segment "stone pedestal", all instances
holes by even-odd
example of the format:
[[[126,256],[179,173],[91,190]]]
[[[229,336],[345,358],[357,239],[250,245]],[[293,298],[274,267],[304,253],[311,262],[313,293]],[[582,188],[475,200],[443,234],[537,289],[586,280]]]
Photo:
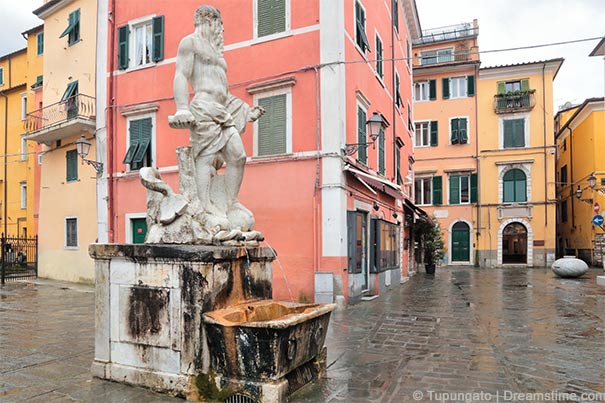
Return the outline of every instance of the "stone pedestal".
[[[95,357],[92,367],[93,375],[105,379],[143,386],[181,396],[197,392],[195,383],[199,376],[210,372],[210,363],[202,315],[206,312],[251,300],[272,298],[272,263],[276,253],[269,247],[246,248],[242,247],[146,244],[112,244],[108,245],[92,244],[88,251],[95,260],[96,298],[95,322],[96,326]]]

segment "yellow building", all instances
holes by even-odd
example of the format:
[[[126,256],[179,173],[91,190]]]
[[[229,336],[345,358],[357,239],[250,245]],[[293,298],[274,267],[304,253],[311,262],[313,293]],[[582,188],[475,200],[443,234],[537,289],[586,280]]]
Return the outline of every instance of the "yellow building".
[[[29,100],[27,59],[28,61],[28,49],[24,48],[10,54],[0,57],[0,131],[0,151],[3,155],[2,162],[4,169],[0,170],[1,186],[1,206],[0,211],[2,219],[0,232],[6,233],[10,236],[30,236],[35,234],[34,222],[33,171],[33,156],[30,152],[34,149],[28,148],[22,136],[24,122],[28,110]]]
[[[592,222],[595,213],[595,202],[600,207],[599,214],[605,206],[605,135],[605,111],[604,98],[590,98],[579,105],[564,109],[558,112],[555,118],[557,152],[558,156],[556,164],[558,212],[557,217],[557,255],[569,254],[576,255],[590,264],[601,265],[605,248],[605,236],[603,227],[595,226]]]
[[[49,0],[33,12],[44,21],[44,54],[42,106],[29,114],[26,129],[26,139],[42,145],[39,209],[39,276],[70,281],[91,282],[94,278],[94,265],[88,254],[88,245],[94,242],[97,236],[96,173],[91,166],[83,165],[76,151],[75,141],[84,136],[92,143],[89,158],[95,159],[95,142],[94,135],[96,120],[95,104],[96,18],[96,0]]]
[[[553,60],[483,68],[479,69],[478,92],[478,111],[479,201],[477,205],[479,234],[478,241],[478,255],[480,265],[486,267],[509,265],[538,266],[550,265],[555,259],[556,207],[555,182],[555,148],[553,135],[554,129],[552,83],[564,59]]]
[[[422,31],[422,37],[413,42],[414,145],[414,174],[415,204],[420,206],[439,222],[446,249],[443,264],[470,265],[475,263],[475,236],[477,229],[476,211],[477,195],[477,161],[476,157],[477,143],[476,78],[479,68],[477,19],[472,22]]]

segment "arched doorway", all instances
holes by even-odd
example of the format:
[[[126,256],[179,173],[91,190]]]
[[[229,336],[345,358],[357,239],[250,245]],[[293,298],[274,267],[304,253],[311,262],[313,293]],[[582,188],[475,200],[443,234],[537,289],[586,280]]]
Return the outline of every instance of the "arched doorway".
[[[508,224],[503,230],[502,235],[502,264],[527,264],[527,229],[523,224],[516,222]]]
[[[470,262],[470,229],[467,223],[463,222],[458,222],[453,225],[451,233],[451,250],[452,262]]]

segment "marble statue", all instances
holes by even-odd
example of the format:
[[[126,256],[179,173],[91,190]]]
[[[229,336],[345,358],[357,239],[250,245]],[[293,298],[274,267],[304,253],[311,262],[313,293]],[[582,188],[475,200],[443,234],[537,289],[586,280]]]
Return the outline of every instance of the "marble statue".
[[[254,220],[253,214],[239,202],[238,195],[243,177],[246,155],[241,138],[247,122],[255,122],[265,111],[259,106],[252,107],[229,93],[226,74],[227,65],[223,56],[223,25],[220,11],[213,6],[199,6],[194,15],[195,32],[182,39],[178,50],[174,80],[174,96],[177,110],[173,116],[169,116],[169,124],[171,128],[190,129],[190,146],[177,149],[179,168],[180,194],[175,193],[154,168],[144,168],[140,170],[141,181],[147,189],[148,229],[146,243],[166,243],[235,244],[245,242],[256,242],[263,239],[262,234],[253,230]],[[189,84],[195,93],[189,103]],[[226,164],[223,175],[216,172]]]

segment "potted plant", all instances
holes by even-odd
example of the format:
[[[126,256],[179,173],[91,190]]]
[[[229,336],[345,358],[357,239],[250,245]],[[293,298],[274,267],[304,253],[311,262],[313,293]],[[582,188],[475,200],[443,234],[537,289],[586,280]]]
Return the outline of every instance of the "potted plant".
[[[428,220],[420,220],[415,223],[415,237],[420,243],[424,257],[425,269],[427,274],[434,274],[435,272],[436,265],[439,264],[444,255],[444,243],[441,237],[441,231],[437,220],[433,219],[432,222]]]

